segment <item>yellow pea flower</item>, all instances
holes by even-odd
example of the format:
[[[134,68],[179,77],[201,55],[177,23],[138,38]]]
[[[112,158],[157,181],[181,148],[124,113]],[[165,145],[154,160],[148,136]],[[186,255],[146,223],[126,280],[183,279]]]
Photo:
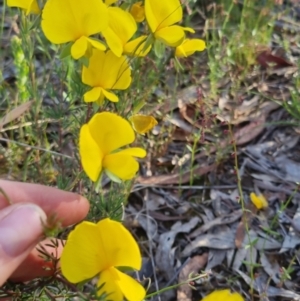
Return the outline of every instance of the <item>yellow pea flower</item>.
[[[184,31],[188,31],[194,33],[194,29],[180,26],[174,24],[182,20],[182,16],[183,14],[181,4],[179,0],[170,0],[166,1],[160,0],[145,0],[145,16],[148,24],[155,38],[159,40],[165,44],[172,47],[176,47],[180,45],[183,41],[185,37]]]
[[[37,0],[7,0],[7,5],[10,7],[18,7],[22,9],[26,10],[26,15],[30,14],[31,13],[35,14],[39,14],[41,11],[38,5]]]
[[[128,64],[127,60],[125,56],[117,57],[112,51],[104,52],[95,48],[89,60],[89,67],[83,66],[82,73],[82,82],[94,88],[84,94],[84,102],[92,102],[97,101],[100,105],[105,98],[113,102],[118,102],[118,96],[108,90],[123,90],[128,88],[131,82],[131,70]]]
[[[253,191],[250,195],[250,198],[252,202],[255,206],[257,209],[261,209],[266,208],[268,207],[268,203],[265,197],[263,196],[265,195],[260,194],[256,195]]]
[[[139,248],[136,242],[128,230],[120,223],[107,218],[100,221],[96,224],[85,221],[76,226],[74,230],[69,235],[60,260],[62,273],[66,279],[72,283],[77,283],[92,278],[100,273],[97,286],[101,288],[97,291],[98,297],[104,293],[108,294],[108,299],[114,301],[123,301],[124,297],[130,301],[142,301],[145,296],[145,290],[142,285],[132,278],[124,273],[118,270],[118,267],[130,267],[138,271],[141,267],[142,260]]]
[[[139,168],[139,164],[134,157],[138,157],[142,158],[146,156],[146,152],[144,149],[135,147],[120,150],[120,148],[131,143],[135,140],[135,136],[134,131],[128,121],[117,115],[109,112],[102,112],[94,115],[88,123],[82,126],[79,137],[79,150],[83,169],[92,181],[97,181],[103,170],[109,175],[113,181],[115,177],[122,180],[128,180],[134,177]]]
[[[108,14],[106,5],[100,0],[75,0],[48,0],[43,10],[41,26],[46,37],[54,44],[61,44],[69,42],[73,42],[71,49],[71,54],[74,59],[78,59],[84,56],[93,47],[104,51],[106,48],[101,42],[88,37],[90,36],[99,33],[108,26]]]
[[[114,53],[116,56],[120,57],[123,52],[123,48],[127,41],[133,36],[137,29],[137,26],[135,21],[131,14],[125,11],[118,7],[108,7],[108,16],[109,20],[108,27],[102,31],[102,35],[103,35],[109,47]]]
[[[135,21],[139,23],[139,22],[143,22],[145,18],[145,12],[143,4],[142,6],[142,1],[138,1],[131,6],[130,11],[131,15],[134,17]]]
[[[219,290],[215,291],[208,295],[204,297],[201,301],[244,301],[243,297],[238,293],[237,292],[231,293],[229,289],[224,289],[226,290]]]
[[[180,45],[176,47],[175,54],[176,57],[186,57],[191,55],[195,53],[193,52],[199,51],[203,51],[206,47],[205,41],[204,41],[200,39],[185,39]]]
[[[137,26],[135,20],[129,12],[125,11],[118,7],[108,7],[108,14],[109,24],[106,29],[102,31],[102,35],[103,35],[110,49],[116,56],[120,57],[123,53],[130,54],[138,56],[145,56],[149,52],[151,47],[148,47],[147,51],[142,51],[145,44],[142,40],[146,40],[147,36],[143,36],[129,42],[128,42],[133,36],[137,30]]]
[[[144,134],[151,130],[156,124],[157,126],[157,120],[152,116],[150,116],[138,114],[130,117],[129,118],[133,126],[134,130],[138,133],[143,135]]]

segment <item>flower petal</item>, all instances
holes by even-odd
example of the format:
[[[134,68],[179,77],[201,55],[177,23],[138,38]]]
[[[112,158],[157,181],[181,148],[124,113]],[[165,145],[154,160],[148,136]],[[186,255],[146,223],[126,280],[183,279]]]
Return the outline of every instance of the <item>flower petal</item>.
[[[195,33],[195,30],[193,28],[187,27],[182,27],[183,30],[191,33]]]
[[[125,295],[126,300],[135,301],[139,301],[143,300],[146,294],[144,287],[131,277],[121,272],[114,268],[109,269],[104,271],[100,274],[99,282],[98,280],[98,286],[104,283],[106,284],[98,291],[98,296],[105,292],[108,294],[107,299],[117,301],[122,301]]]
[[[161,41],[165,44],[172,47],[176,47],[180,45],[183,41],[185,37],[184,29],[180,26],[174,25],[175,26],[166,27],[159,30],[155,33],[155,38]]]
[[[116,268],[111,267],[111,268],[105,270],[100,273],[100,275],[97,286],[100,287],[102,284],[103,286],[97,291],[97,295],[100,296],[105,293],[107,294],[107,298],[105,299],[116,301],[122,301],[124,300],[124,296],[118,284],[119,279]]]
[[[147,155],[147,153],[144,149],[137,147],[129,147],[131,148],[124,149],[118,152],[119,153],[120,153],[132,156],[134,157],[143,158]]]
[[[84,94],[84,101],[87,102],[92,102],[97,101],[100,97],[103,89],[99,87],[94,87],[94,88],[90,90]]]
[[[145,295],[144,289],[133,279],[114,268],[114,266],[122,266],[131,267],[135,269],[140,269],[142,260],[138,245],[128,230],[120,223],[107,218],[95,224],[85,221],[80,224],[70,233],[61,257],[61,267],[63,275],[71,282],[76,283],[91,278],[100,272],[100,276],[98,285],[105,283],[104,287],[98,291],[98,296],[104,292],[113,293],[109,299],[113,296],[113,300],[123,300],[123,295],[130,300],[142,300]],[[133,288],[136,293],[131,293]]]
[[[106,56],[105,52],[97,49],[93,49],[92,55],[89,59],[89,67],[83,66],[82,73],[82,82],[90,86],[95,87],[95,86],[102,87],[101,83],[103,75],[103,71],[102,73],[105,57]]]
[[[258,210],[259,209],[263,209],[268,207],[268,203],[266,199],[263,194],[259,194],[257,195],[253,192],[250,193],[250,198],[252,202]]]
[[[101,259],[105,264],[106,267],[113,267],[111,266],[120,267],[130,267],[139,270],[141,267],[142,260],[139,248],[137,243],[129,231],[124,227],[122,223],[114,221],[107,218],[102,220],[97,223],[97,227],[99,232],[98,239],[101,243],[101,247],[105,255]]]
[[[29,8],[26,13],[28,15],[30,12],[36,14],[40,14],[41,12],[41,11],[38,4],[37,0],[31,0],[31,4]]]
[[[104,155],[106,155],[124,146],[133,142],[135,138],[134,132],[129,122],[123,118],[113,113],[108,112],[96,113],[89,122],[88,125],[91,134],[93,138],[96,142],[99,148]]]
[[[131,70],[128,64],[127,60],[125,56],[118,57],[111,51],[107,51],[102,72],[102,81],[101,83],[104,88],[111,89],[119,89],[123,90],[128,88],[131,82]]]
[[[10,7],[18,7],[26,10],[26,15],[28,15],[30,13],[39,14],[41,11],[38,5],[37,0],[7,0],[7,5]]]
[[[122,180],[128,180],[133,178],[138,170],[139,166],[137,161],[133,157],[138,157],[142,158],[146,156],[146,151],[141,148],[129,148],[122,150],[117,153],[106,156],[103,162],[103,166],[106,174],[112,181],[117,182],[122,182]],[[120,166],[116,166],[117,163]]]
[[[123,46],[129,41],[136,31],[137,27],[136,23],[134,19],[130,13],[125,11],[118,7],[108,7],[109,19],[109,25],[102,33],[109,47],[116,56],[120,57],[123,52]]]
[[[116,0],[105,0],[105,4],[108,6],[109,6],[114,3],[118,1]]]
[[[175,52],[175,56],[180,57],[186,57],[191,55],[195,53],[193,52],[199,51],[203,51],[206,47],[206,45],[204,41],[200,39],[185,39],[181,45],[177,47]]]
[[[107,27],[106,29],[102,31],[102,34],[106,41],[108,46],[114,54],[118,57],[119,57],[122,55],[123,51],[123,44],[121,40],[111,27]]]
[[[114,102],[118,102],[119,100],[118,96],[115,94],[104,89],[102,89],[102,92],[105,97],[106,98],[111,101]]]
[[[122,151],[116,153],[110,154],[104,157],[103,162],[103,166],[104,170],[108,169],[107,170],[114,175],[123,180],[128,180],[133,178],[136,174],[139,168],[139,164],[131,155],[127,154]]]
[[[152,33],[154,33],[156,30],[159,24],[159,23],[155,15],[155,8],[153,11],[153,8],[151,0],[145,0],[145,16],[149,27]]]
[[[129,119],[133,125],[133,127],[137,133],[142,134],[144,134],[151,130],[157,123],[156,119],[152,116],[138,114],[130,117]]]
[[[229,289],[224,289],[226,290],[220,290],[214,291],[210,294],[204,297],[201,301],[225,301],[223,300],[230,301],[244,301],[243,297],[238,293],[237,292],[231,293]]]
[[[44,7],[42,17],[42,23],[41,25],[45,35],[52,43],[59,44],[77,40],[82,36],[89,36],[101,32],[108,24],[107,6],[100,0],[79,0],[75,1],[69,0],[48,0]]]
[[[147,49],[143,49],[145,48],[147,36],[143,35],[129,42],[124,46],[124,51],[123,49],[124,54],[133,56],[142,57],[146,56],[149,52],[151,49],[151,44]]]
[[[87,39],[91,45],[95,48],[99,50],[104,51],[106,50],[106,46],[101,42],[95,39],[89,38],[87,38]]]
[[[131,70],[129,66],[125,56],[118,57],[111,51],[105,52],[95,49],[89,59],[89,66],[87,67],[83,66],[82,73],[82,82],[90,86],[94,86],[101,87],[107,90],[112,89],[127,89],[131,82]]]
[[[102,169],[102,162],[103,156],[101,150],[91,134],[89,126],[86,124],[81,127],[79,138],[79,149],[81,160],[82,165],[84,170],[91,180],[95,182],[98,179]]]
[[[18,7],[23,9],[27,9],[30,5],[30,0],[25,1],[23,0],[7,0],[7,6],[10,7]]]
[[[67,242],[63,250],[60,260],[62,273],[67,280],[73,283],[77,283],[93,277],[104,269],[105,262],[103,259],[105,255],[102,248],[102,243],[99,239],[99,230],[97,224],[85,221],[76,226],[76,228],[72,231],[71,231],[68,237]]]
[[[181,4],[179,0],[170,0],[166,1],[156,0],[145,0],[145,14],[148,24],[150,28],[153,33],[160,29],[174,24],[182,20],[182,9]]]
[[[71,55],[74,59],[78,59],[85,55],[86,52],[88,48],[88,41],[86,37],[82,36],[77,40],[75,42],[72,46],[71,49]]]
[[[134,301],[139,301],[144,300],[144,298],[146,294],[146,292],[144,288],[141,284],[131,277],[117,270],[117,275],[118,273],[119,279],[118,284],[123,294],[127,300]]]
[[[117,75],[116,80],[112,87],[112,89],[116,89],[123,90],[127,89],[130,85],[132,80],[131,75],[131,69],[127,61],[127,58],[124,56],[122,56],[119,61],[119,69]]]

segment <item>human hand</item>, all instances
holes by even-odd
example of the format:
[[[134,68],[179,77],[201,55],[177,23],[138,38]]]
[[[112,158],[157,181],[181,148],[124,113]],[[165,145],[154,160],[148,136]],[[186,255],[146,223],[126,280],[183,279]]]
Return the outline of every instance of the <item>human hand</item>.
[[[40,241],[43,236],[43,231],[48,217],[55,217],[64,227],[78,222],[84,218],[87,214],[89,209],[89,203],[85,198],[77,194],[60,190],[50,187],[34,184],[16,182],[0,180],[0,187],[6,194],[9,198],[12,204],[10,204],[4,195],[0,192],[0,287],[8,279],[15,281],[26,281],[39,277],[49,276],[54,272],[50,262],[45,262],[39,255],[39,253],[35,247]],[[46,246],[50,239],[40,242],[46,249],[53,253],[53,248]],[[61,243],[57,250],[59,258],[63,248]]]

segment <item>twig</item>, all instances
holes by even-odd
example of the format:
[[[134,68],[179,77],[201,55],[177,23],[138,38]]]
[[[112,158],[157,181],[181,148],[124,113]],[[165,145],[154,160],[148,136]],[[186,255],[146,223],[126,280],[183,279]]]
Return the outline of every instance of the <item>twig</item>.
[[[38,147],[29,145],[27,144],[12,140],[4,138],[0,138],[0,141],[2,141],[10,143],[14,143],[21,146],[28,148],[34,149],[42,151],[49,153],[53,155],[59,156],[74,160],[74,158],[70,156],[60,153],[53,151]]]

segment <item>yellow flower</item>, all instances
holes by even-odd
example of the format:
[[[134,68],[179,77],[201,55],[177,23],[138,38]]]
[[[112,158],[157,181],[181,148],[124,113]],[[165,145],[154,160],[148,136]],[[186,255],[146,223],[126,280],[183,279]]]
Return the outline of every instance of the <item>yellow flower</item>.
[[[135,131],[140,134],[144,134],[151,130],[157,123],[156,119],[152,116],[150,116],[138,114],[139,115],[134,115],[130,117],[129,118],[129,119],[131,122]]]
[[[143,4],[142,6],[142,1],[139,1],[135,3],[131,6],[130,12],[131,14],[134,18],[136,22],[140,22],[144,21],[145,17],[145,12]]]
[[[191,28],[182,27],[174,24],[182,20],[182,9],[181,4],[179,0],[170,0],[166,1],[160,0],[145,0],[145,14],[147,22],[155,38],[159,40],[165,44],[172,47],[176,47],[180,45],[183,41],[185,37],[184,31],[188,31],[194,33],[194,30]]]
[[[129,56],[142,57],[146,56],[149,52],[150,51],[152,46],[150,45],[145,49],[146,42],[147,36],[143,35],[139,37],[132,40],[128,42],[124,45],[123,54],[125,54]]]
[[[203,51],[206,47],[206,45],[204,41],[200,39],[185,39],[180,45],[176,47],[175,54],[176,57],[186,57],[191,55],[194,54],[195,51]]]
[[[74,59],[78,59],[85,55],[93,47],[104,51],[106,48],[101,42],[88,37],[90,36],[99,33],[108,26],[108,14],[106,5],[100,0],[75,0],[48,0],[45,5],[42,15],[42,21],[41,26],[46,37],[54,44],[61,44],[69,42],[74,42],[71,48],[71,54]]]
[[[7,5],[10,7],[18,7],[23,9],[26,10],[26,15],[28,15],[30,13],[38,14],[41,12],[37,2],[37,0],[7,0]]]
[[[120,223],[107,218],[100,221],[96,224],[85,221],[78,225],[69,235],[61,257],[61,267],[62,273],[67,280],[73,283],[77,283],[92,278],[100,273],[99,279],[97,285],[99,288],[97,293],[100,297],[104,293],[108,294],[108,300],[121,301],[125,298],[130,301],[142,301],[145,296],[145,289],[135,280],[129,276],[118,270],[118,267],[128,267],[138,270],[140,269],[142,260],[138,245],[128,230]]]
[[[144,56],[149,52],[151,47],[148,47],[147,51],[142,51],[145,44],[143,42],[146,38],[146,36],[140,37],[132,41],[128,42],[132,37],[137,30],[137,26],[135,21],[131,14],[125,11],[118,7],[109,7],[108,10],[109,25],[106,29],[102,31],[102,35],[103,35],[109,47],[114,54],[119,57],[125,52],[133,55],[140,56]],[[136,50],[137,46],[139,48]]]
[[[103,35],[109,47],[114,53],[116,56],[120,57],[123,52],[123,48],[127,41],[133,36],[137,29],[137,26],[135,21],[131,14],[125,11],[118,7],[108,7],[108,16],[109,20],[108,27],[102,31],[102,35]]]
[[[124,180],[132,179],[135,175],[139,168],[139,164],[133,157],[138,157],[142,158],[146,156],[146,151],[141,148],[127,148],[122,150],[118,150],[122,147],[131,143],[135,140],[135,135],[130,123],[118,115],[108,112],[102,112],[94,115],[88,124],[83,125],[80,131],[79,142],[79,148],[83,169],[92,181],[97,181],[103,169],[114,181],[114,177]]]
[[[131,70],[128,64],[125,56],[118,57],[114,55],[113,51],[104,52],[98,49],[94,49],[92,55],[89,60],[89,67],[83,66],[82,73],[82,82],[94,88],[84,94],[84,101],[88,102],[92,102],[97,101],[100,105],[105,98],[113,102],[118,102],[118,96],[108,90],[123,90],[128,88],[131,82]]]
[[[261,209],[266,208],[268,207],[268,203],[265,197],[261,194],[257,195],[253,192],[250,194],[250,198],[252,202],[255,206],[257,209]]]
[[[204,297],[201,301],[244,301],[243,297],[238,293],[237,292],[231,293],[230,290],[226,289],[224,290],[219,290],[215,291],[208,295]]]

